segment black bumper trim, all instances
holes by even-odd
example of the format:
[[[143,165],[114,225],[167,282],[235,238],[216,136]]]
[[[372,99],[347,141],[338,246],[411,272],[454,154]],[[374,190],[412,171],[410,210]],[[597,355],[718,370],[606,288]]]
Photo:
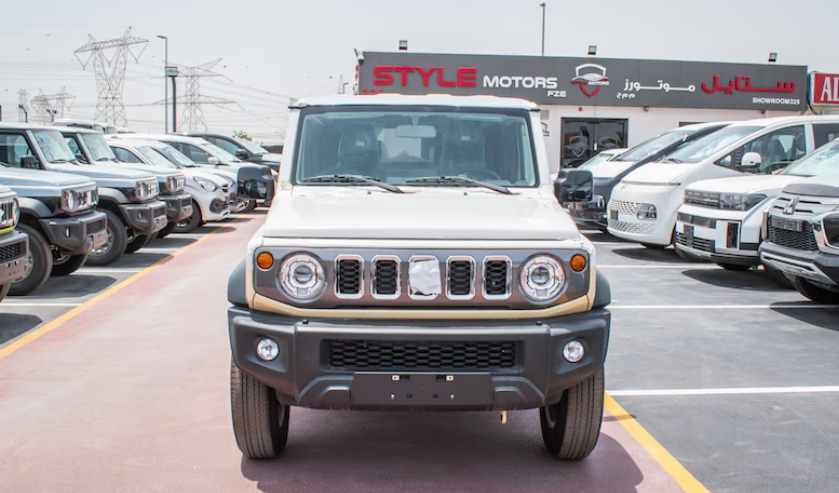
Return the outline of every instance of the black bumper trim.
[[[102,221],[107,221],[107,216],[101,211],[91,211],[90,213],[80,216],[65,218],[52,218],[39,220],[50,244],[58,246],[65,255],[80,255],[85,254],[106,243],[107,239],[107,228],[102,228],[97,233],[88,234],[88,227]]]
[[[16,250],[20,253],[13,258],[3,258],[0,262],[0,286],[21,277],[24,274],[25,260],[28,253],[28,235],[22,232],[14,231],[4,234],[0,238],[0,251],[7,249],[14,249],[17,244]]]
[[[162,200],[155,201],[143,204],[122,204],[119,206],[123,217],[128,227],[132,228],[136,234],[142,235],[146,235],[154,233],[164,228],[167,224],[166,205]]]
[[[546,320],[506,321],[494,324],[484,321],[415,321],[409,326],[403,321],[372,321],[302,320],[232,307],[228,311],[230,340],[233,360],[245,372],[275,389],[280,400],[287,404],[320,409],[419,409],[442,410],[505,410],[537,408],[558,402],[564,390],[593,374],[603,367],[607,351],[610,325],[610,312],[604,309]],[[336,339],[355,341],[394,341],[405,342],[428,341],[514,341],[522,347],[516,367],[483,371],[428,370],[394,369],[382,372],[330,370],[324,349],[325,341]],[[373,389],[386,399],[370,399],[370,381],[364,382],[366,398],[359,402],[353,391],[355,376],[362,375],[453,375],[455,380],[460,374],[483,375],[489,383],[483,398],[476,401],[474,394],[467,403],[456,399],[407,401],[396,399],[390,401],[390,384]],[[274,338],[280,349],[279,357],[266,363],[255,355],[256,342],[265,337]],[[562,348],[573,339],[582,341],[587,351],[581,363],[569,363],[562,356]]]
[[[166,205],[166,216],[170,222],[175,222],[188,218],[192,213],[192,199],[190,194],[184,192],[176,195],[162,195],[159,197]]]

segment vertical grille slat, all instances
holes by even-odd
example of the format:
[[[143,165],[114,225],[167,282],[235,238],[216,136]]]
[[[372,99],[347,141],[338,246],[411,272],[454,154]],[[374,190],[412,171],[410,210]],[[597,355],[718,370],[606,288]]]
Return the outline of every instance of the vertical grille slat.
[[[399,273],[400,265],[399,259],[387,257],[388,258],[378,258],[374,259],[372,268],[373,270],[373,293],[374,297],[385,298],[395,298],[399,296],[400,290],[400,277]]]
[[[336,262],[336,296],[343,298],[360,298],[363,294],[363,259],[354,257],[350,258],[341,258],[340,256]]]

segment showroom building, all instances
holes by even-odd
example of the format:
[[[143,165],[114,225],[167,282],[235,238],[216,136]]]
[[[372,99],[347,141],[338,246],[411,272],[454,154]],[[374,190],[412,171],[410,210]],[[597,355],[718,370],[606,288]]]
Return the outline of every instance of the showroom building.
[[[634,146],[647,139],[680,125],[703,122],[744,120],[774,116],[795,116],[808,111],[808,70],[805,66],[629,59],[611,59],[592,57],[562,57],[364,52],[359,54],[358,76],[354,90],[358,94],[378,94],[383,93],[422,94],[487,95],[524,98],[540,105],[544,133],[552,168],[581,162],[604,149]]]

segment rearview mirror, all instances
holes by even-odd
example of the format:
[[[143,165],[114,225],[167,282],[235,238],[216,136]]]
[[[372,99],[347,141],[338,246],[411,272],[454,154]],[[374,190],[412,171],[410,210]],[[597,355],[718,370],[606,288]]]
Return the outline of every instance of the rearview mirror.
[[[21,160],[21,168],[32,169],[41,169],[40,163],[37,157],[33,156],[24,156]]]
[[[212,156],[208,158],[208,164],[212,165],[217,166],[219,165],[219,161],[218,158]]]
[[[246,149],[239,149],[235,152],[235,156],[239,159],[243,160],[247,160],[250,157]]]
[[[741,167],[759,167],[762,161],[762,158],[760,154],[756,152],[747,152],[743,157],[740,164]]]
[[[575,202],[588,202],[592,200],[593,196],[593,176],[591,172],[587,170],[569,169],[561,169],[554,184],[554,190],[555,196],[560,204]]]
[[[428,125],[400,125],[395,128],[395,134],[397,137],[410,138],[436,138],[436,131],[435,127]]]

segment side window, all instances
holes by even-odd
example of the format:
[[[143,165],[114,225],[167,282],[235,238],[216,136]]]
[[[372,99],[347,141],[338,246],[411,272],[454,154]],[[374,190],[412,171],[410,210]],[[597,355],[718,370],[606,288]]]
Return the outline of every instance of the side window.
[[[125,149],[114,147],[110,147],[119,161],[127,163],[143,163],[143,161],[133,153]]]
[[[186,144],[182,144],[181,152],[187,155],[193,161],[197,163],[204,164],[209,163],[210,154],[194,145]]]
[[[0,134],[0,162],[6,163],[14,167],[21,167],[22,158],[26,156],[34,156],[34,155],[24,135],[17,134]]]
[[[807,152],[806,146],[805,127],[800,125],[781,129],[771,133],[758,137],[717,163],[725,166],[732,167],[741,172],[757,174],[770,174],[784,168],[790,163],[804,156]],[[740,165],[745,153],[755,152],[761,156],[760,165],[755,167],[744,167]]]
[[[79,161],[83,163],[88,163],[83,153],[74,137],[66,137],[65,139],[70,149],[74,155]]]
[[[234,155],[241,147],[227,140],[213,137],[207,138],[207,140],[219,147]]]
[[[815,144],[816,148],[820,147],[825,144],[839,138],[839,123],[814,123],[813,125]]]

